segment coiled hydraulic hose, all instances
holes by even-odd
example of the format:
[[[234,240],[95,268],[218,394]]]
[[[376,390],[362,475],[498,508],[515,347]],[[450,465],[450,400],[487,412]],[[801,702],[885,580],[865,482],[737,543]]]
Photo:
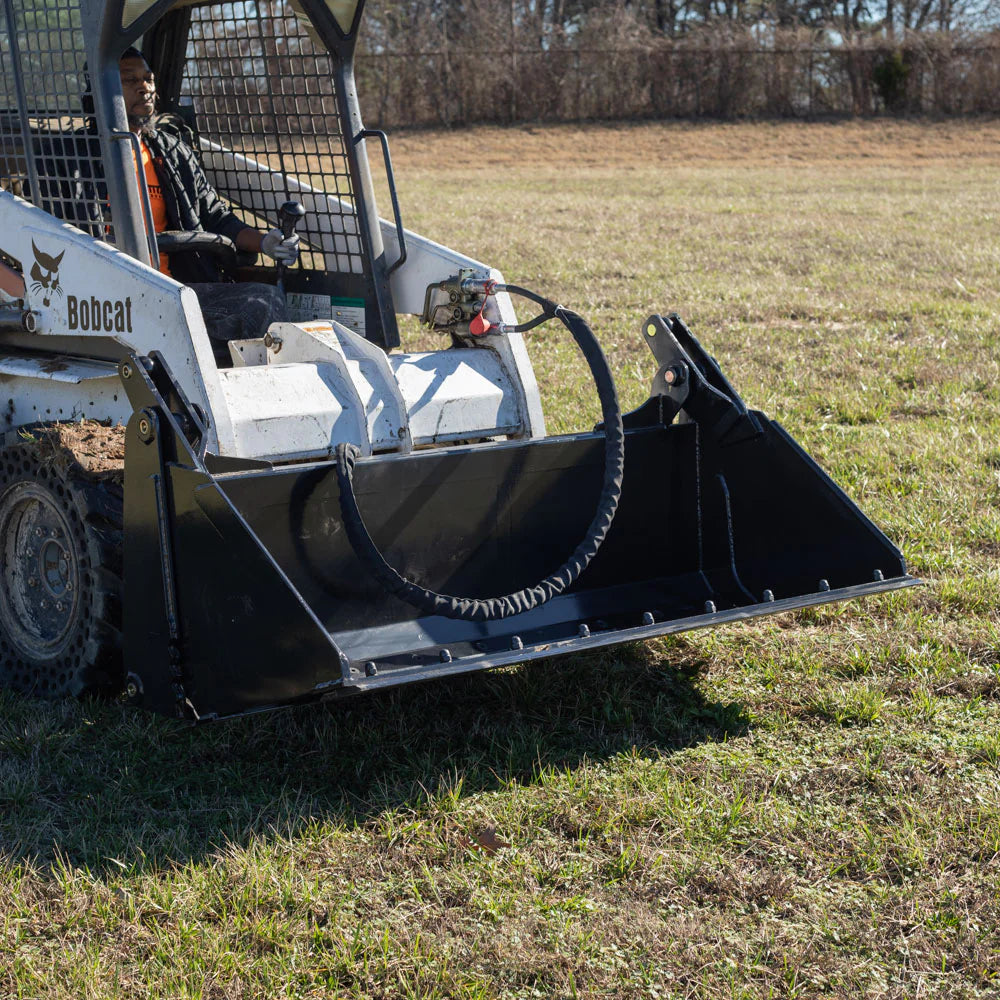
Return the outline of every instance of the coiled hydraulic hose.
[[[591,328],[579,315],[517,285],[490,285],[490,291],[506,291],[526,298],[541,306],[543,314],[521,327],[526,328],[548,319],[557,318],[567,327],[584,355],[595,382],[601,406],[605,436],[605,461],[603,486],[597,509],[583,539],[563,565],[537,584],[508,595],[481,599],[441,594],[422,587],[400,575],[384,558],[366,528],[353,488],[352,474],[361,450],[351,444],[339,444],[335,451],[341,510],[347,536],[357,556],[388,592],[427,614],[469,621],[498,620],[530,610],[565,592],[577,579],[593,558],[606,536],[616,511],[622,490],[625,443],[622,419],[613,378],[606,359]]]

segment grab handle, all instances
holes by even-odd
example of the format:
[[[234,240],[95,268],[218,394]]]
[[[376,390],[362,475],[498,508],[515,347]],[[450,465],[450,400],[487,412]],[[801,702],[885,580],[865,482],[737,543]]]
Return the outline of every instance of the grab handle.
[[[355,138],[355,142],[368,138],[378,138],[381,145],[397,234],[397,239],[399,247],[399,257],[387,270],[387,274],[391,274],[405,262],[407,255],[404,232],[401,217],[388,143],[388,138],[385,132],[380,130],[366,129],[359,132]]]

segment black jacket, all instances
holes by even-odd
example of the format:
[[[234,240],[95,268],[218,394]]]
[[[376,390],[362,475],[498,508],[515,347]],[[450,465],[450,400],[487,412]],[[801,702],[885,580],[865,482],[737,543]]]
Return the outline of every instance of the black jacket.
[[[38,148],[40,207],[100,239],[106,239],[108,195],[103,175],[100,145],[93,124],[69,136],[48,136]],[[141,136],[152,156],[155,170],[164,194],[169,228],[186,231],[207,231],[233,238],[246,226],[223,202],[208,180],[193,150],[179,137],[163,129],[147,128]],[[211,282],[221,280],[214,258],[195,252],[170,255],[171,274],[182,283]]]

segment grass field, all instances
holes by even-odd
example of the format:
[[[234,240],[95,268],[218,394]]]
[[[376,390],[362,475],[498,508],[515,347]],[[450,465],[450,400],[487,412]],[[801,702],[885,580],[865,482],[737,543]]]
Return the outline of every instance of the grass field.
[[[469,253],[590,317],[609,352],[627,406],[644,400],[654,368],[638,327],[649,312],[679,311],[749,402],[783,423],[903,549],[925,588],[355,701],[194,729],[106,704],[51,704],[0,694],[0,998],[539,997],[997,997],[1000,988],[1000,123],[943,123],[638,125],[406,134],[393,143],[406,225]],[[551,433],[590,427],[598,411],[582,362],[554,327],[529,334]]]

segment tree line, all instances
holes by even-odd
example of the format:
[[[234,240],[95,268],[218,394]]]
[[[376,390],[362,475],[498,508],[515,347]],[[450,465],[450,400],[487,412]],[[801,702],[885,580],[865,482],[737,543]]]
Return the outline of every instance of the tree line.
[[[829,115],[997,113],[1000,109],[1000,0],[647,0],[369,0],[356,69],[366,119],[385,126],[630,117],[805,117]]]
[[[914,32],[981,32],[1000,26],[1000,0],[368,0],[365,31],[370,46],[377,51],[409,47],[410,40],[474,40],[473,33],[483,29],[504,34],[517,45],[548,47],[598,39],[607,34],[624,31],[674,39],[711,30],[743,29],[762,39],[769,33],[804,27],[816,35],[818,41],[833,45],[856,36],[875,36],[893,39]]]

